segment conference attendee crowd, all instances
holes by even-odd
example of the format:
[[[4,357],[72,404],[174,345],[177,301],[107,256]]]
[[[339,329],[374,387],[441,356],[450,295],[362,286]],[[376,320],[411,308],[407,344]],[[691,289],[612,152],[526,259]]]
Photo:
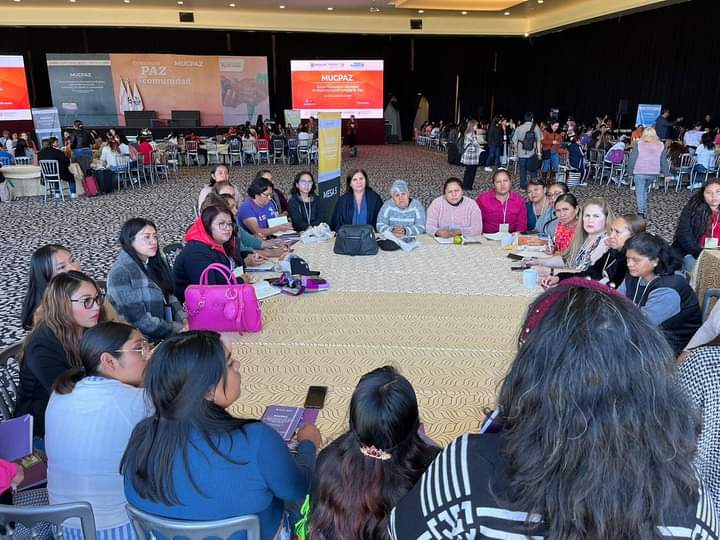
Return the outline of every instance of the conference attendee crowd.
[[[404,178],[393,181],[389,194],[376,193],[365,170],[350,171],[329,223],[333,231],[362,224],[400,239],[428,236],[463,241],[485,234],[504,243],[529,235],[545,240],[546,251],[519,264],[537,272],[544,291],[532,302],[521,324],[517,350],[498,391],[496,409],[488,411],[479,434],[463,434],[442,449],[424,436],[421,411],[411,382],[395,367],[385,366],[364,374],[353,391],[344,434],[328,442],[311,422],[299,429],[292,453],[280,435],[259,420],[235,418],[226,409],[242,397],[241,367],[245,361],[224,335],[189,329],[183,305],[188,286],[197,285],[209,264],[224,264],[241,279],[244,269],[288,254],[280,235],[322,224],[316,179],[309,170],[297,173],[287,196],[275,186],[272,171],[260,169],[244,194],[233,184],[228,165],[217,164],[197,198],[197,216],[185,232],[181,250],[171,265],[162,250],[159,227],[144,217],[129,218],[118,232],[120,251],[108,275],[106,292],[87,275],[69,247],[51,243],[33,253],[21,321],[29,333],[24,341],[15,414],[34,416],[34,445],[47,454],[49,503],[88,501],[92,506],[99,538],[135,539],[125,505],[159,517],[208,522],[254,513],[259,519],[262,540],[299,536],[313,539],[540,538],[720,538],[720,408],[714,381],[720,381],[720,308],[715,307],[705,322],[688,276],[701,251],[720,242],[720,179],[707,177],[680,214],[673,245],[648,232],[642,213],[617,215],[602,197],[579,201],[564,182],[540,181],[527,173],[524,194],[514,191],[510,171],[495,167],[489,189],[472,198],[466,196],[468,178],[448,177],[427,210]],[[0,491],[19,482],[23,473],[16,465],[0,462]],[[547,172],[552,173],[560,137],[551,123]],[[66,538],[83,537],[77,521],[63,525]],[[214,271],[207,273],[208,284],[224,284],[225,277]]]

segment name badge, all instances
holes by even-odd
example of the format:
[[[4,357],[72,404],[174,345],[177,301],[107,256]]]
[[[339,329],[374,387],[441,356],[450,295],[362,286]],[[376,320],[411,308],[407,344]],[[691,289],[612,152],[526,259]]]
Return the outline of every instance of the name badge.
[[[718,249],[718,238],[711,237],[707,237],[705,240],[704,248],[708,249]]]
[[[502,233],[509,233],[509,224],[505,223],[499,225],[499,232]]]

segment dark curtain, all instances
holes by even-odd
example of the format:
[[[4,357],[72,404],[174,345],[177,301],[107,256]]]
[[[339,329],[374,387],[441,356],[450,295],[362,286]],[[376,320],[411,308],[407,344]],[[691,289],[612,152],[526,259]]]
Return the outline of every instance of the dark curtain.
[[[0,54],[24,54],[28,71],[32,106],[52,106],[45,53],[95,52],[216,54],[268,56],[272,114],[278,115],[291,106],[290,59],[385,59],[385,106],[391,93],[399,99],[404,134],[410,134],[419,92],[430,100],[430,119],[436,121],[453,118],[456,76],[460,76],[461,117],[489,118],[494,97],[494,111],[518,118],[528,109],[543,118],[552,106],[560,109],[561,118],[569,114],[585,121],[606,113],[616,118],[620,99],[628,100],[628,113],[622,121],[628,128],[633,121],[638,103],[661,103],[689,122],[710,113],[720,121],[720,94],[717,90],[720,58],[713,50],[715,31],[720,15],[720,3],[716,0],[698,0],[568,29],[530,39],[472,37],[350,35],[194,30],[187,29],[55,28],[3,28],[0,32]],[[414,40],[414,70],[410,59]],[[273,79],[273,64],[276,68],[277,80]]]

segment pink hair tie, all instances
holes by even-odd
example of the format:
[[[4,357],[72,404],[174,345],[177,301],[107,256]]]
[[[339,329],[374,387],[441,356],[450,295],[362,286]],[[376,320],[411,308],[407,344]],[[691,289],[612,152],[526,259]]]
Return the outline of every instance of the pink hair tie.
[[[360,452],[364,455],[371,458],[376,459],[383,461],[391,459],[392,455],[384,451],[373,446],[360,446]]]

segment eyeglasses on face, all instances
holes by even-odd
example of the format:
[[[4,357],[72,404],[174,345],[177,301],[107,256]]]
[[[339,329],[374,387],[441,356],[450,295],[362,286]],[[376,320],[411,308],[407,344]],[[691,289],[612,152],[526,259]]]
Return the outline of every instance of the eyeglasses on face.
[[[220,221],[222,222],[217,222],[216,221],[215,226],[220,229],[232,229],[233,227],[233,223],[228,221]]]
[[[269,192],[264,192],[260,194],[262,196],[266,198],[271,198],[273,194],[273,192],[271,191]]]
[[[105,295],[100,292],[97,296],[93,297],[86,297],[78,299],[71,299],[70,301],[73,303],[81,303],[85,309],[91,309],[93,306],[93,304],[97,304],[98,307],[100,307],[104,304]]]
[[[142,340],[139,348],[131,349],[119,349],[113,352],[117,353],[132,352],[140,354],[145,358],[149,357],[152,352],[154,348],[147,340]]]

